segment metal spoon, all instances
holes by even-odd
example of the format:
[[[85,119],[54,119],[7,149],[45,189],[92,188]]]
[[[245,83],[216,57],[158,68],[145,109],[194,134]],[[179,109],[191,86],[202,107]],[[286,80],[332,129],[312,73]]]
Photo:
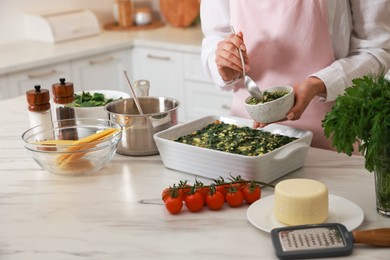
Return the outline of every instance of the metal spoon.
[[[244,84],[249,93],[256,99],[260,101],[264,100],[263,99],[263,95],[262,93],[255,82],[248,76],[246,75],[245,70],[245,65],[243,56],[242,52],[240,48],[237,48],[239,52],[240,57],[243,69],[243,72]],[[231,31],[234,35],[235,33],[235,31],[232,25],[231,27]]]
[[[129,87],[133,97],[138,110],[141,115],[143,115],[144,114],[142,109],[139,103],[139,101],[132,86],[127,74],[127,72],[125,69],[123,72],[127,81]]]

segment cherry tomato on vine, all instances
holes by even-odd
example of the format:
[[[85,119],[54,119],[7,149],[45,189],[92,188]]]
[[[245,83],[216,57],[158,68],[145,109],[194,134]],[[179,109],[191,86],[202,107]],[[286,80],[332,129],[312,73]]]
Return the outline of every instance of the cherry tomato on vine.
[[[162,192],[162,200],[165,202],[168,197],[170,196],[169,193],[170,193],[172,189],[171,187],[169,187],[165,188]]]
[[[184,202],[185,198],[190,191],[191,189],[191,187],[188,183],[187,185],[187,181],[180,181],[178,185],[179,198],[180,196]]]
[[[178,197],[182,199],[181,189],[179,189],[175,184],[171,187],[168,187],[163,190],[162,195],[162,200],[165,202],[168,197],[172,197],[174,198]]]
[[[256,201],[260,199],[261,195],[261,189],[259,185],[252,181],[252,182],[247,184],[242,190],[246,203],[251,204]]]
[[[213,179],[215,184],[214,184],[217,191],[221,192],[223,195],[225,197],[227,193],[227,189],[229,188],[230,184],[225,182],[225,181],[223,177],[218,178],[220,179]]]
[[[188,196],[189,192],[190,194],[191,186],[187,185],[183,187],[182,186],[179,190],[178,188],[179,193],[179,197],[184,201],[185,201],[185,197]]]
[[[197,192],[201,194],[203,198],[203,199],[205,203],[206,197],[208,194],[210,190],[209,191],[209,187],[198,187],[197,190]]]
[[[246,183],[232,183],[234,184],[230,184],[238,190],[241,190],[245,187]]]
[[[241,189],[245,187],[247,183],[247,181],[243,179],[243,178],[239,175],[235,177],[231,176],[231,181],[233,182],[232,186],[238,189]]]
[[[237,207],[241,206],[244,200],[243,192],[239,189],[235,188],[237,187],[231,186],[233,187],[230,187],[226,195],[226,200],[229,206],[232,207]]]
[[[202,194],[198,192],[194,192],[196,193],[191,193],[186,196],[185,199],[185,204],[188,209],[192,212],[196,212],[201,211],[204,205],[204,199]]]
[[[205,204],[206,197],[210,190],[210,188],[209,187],[205,187],[203,183],[200,181],[196,180],[194,186],[195,187],[197,192],[201,194],[203,196],[204,202]]]
[[[207,194],[206,199],[206,203],[209,209],[214,210],[218,210],[222,208],[225,202],[225,198],[223,194],[217,190],[215,190],[214,193],[211,193]]]
[[[222,185],[218,185],[216,188],[216,190],[220,192],[225,197],[227,193],[228,187],[229,189],[229,184],[226,184]]]
[[[168,211],[172,214],[176,214],[180,213],[181,210],[183,206],[183,201],[178,197],[171,197],[169,195],[165,201],[165,206]]]

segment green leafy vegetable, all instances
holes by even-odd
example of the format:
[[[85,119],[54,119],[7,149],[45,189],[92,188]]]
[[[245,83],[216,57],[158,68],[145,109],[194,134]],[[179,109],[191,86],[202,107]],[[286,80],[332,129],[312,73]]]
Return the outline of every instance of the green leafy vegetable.
[[[247,104],[254,105],[261,103],[264,103],[272,101],[284,96],[288,94],[289,93],[288,91],[280,90],[279,91],[267,92],[269,91],[264,91],[263,96],[263,100],[258,100],[254,97],[250,98],[247,103]]]
[[[297,138],[271,133],[263,130],[259,130],[244,126],[240,127],[234,124],[230,124],[217,120],[213,123],[212,123],[201,129],[196,131],[191,134],[182,136],[173,140],[176,142],[187,144],[200,147],[248,156],[257,156],[265,154],[297,139]]]
[[[359,151],[362,152],[365,158],[365,168],[370,172],[374,171],[374,167],[383,156],[390,156],[390,82],[383,73],[377,75],[368,75],[364,77],[353,80],[353,85],[349,88],[347,88],[344,95],[338,97],[331,111],[327,113],[322,123],[326,137],[333,137],[333,145],[338,151],[351,155],[354,149],[353,144],[359,140]]]
[[[103,106],[112,101],[114,100],[112,98],[108,99],[101,93],[95,93],[91,94],[90,92],[85,92],[83,91],[81,95],[76,94],[74,95],[75,99],[75,107],[90,107]]]

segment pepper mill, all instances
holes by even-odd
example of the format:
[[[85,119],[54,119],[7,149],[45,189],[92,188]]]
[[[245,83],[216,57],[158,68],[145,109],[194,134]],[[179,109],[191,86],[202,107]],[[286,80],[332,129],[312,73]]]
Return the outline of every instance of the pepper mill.
[[[56,83],[52,85],[53,99],[54,105],[55,103],[56,118],[59,127],[71,126],[75,126],[74,96],[74,90],[73,83],[65,81],[65,78],[60,78],[60,83]],[[74,128],[67,129],[60,129],[58,139],[65,140],[77,140],[78,138],[77,130]]]

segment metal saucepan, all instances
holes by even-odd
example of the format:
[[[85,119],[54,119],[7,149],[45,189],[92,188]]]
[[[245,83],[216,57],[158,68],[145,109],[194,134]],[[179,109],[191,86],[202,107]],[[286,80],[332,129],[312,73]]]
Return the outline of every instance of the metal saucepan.
[[[123,130],[122,138],[118,146],[117,152],[120,154],[134,156],[141,156],[154,155],[159,153],[153,137],[154,134],[160,131],[167,129],[172,126],[177,124],[177,115],[180,102],[172,98],[158,97],[138,97],[140,105],[144,114],[140,115],[133,98],[123,99],[117,100],[109,103],[105,106],[105,110],[108,112],[110,120],[117,123],[122,126]]]

